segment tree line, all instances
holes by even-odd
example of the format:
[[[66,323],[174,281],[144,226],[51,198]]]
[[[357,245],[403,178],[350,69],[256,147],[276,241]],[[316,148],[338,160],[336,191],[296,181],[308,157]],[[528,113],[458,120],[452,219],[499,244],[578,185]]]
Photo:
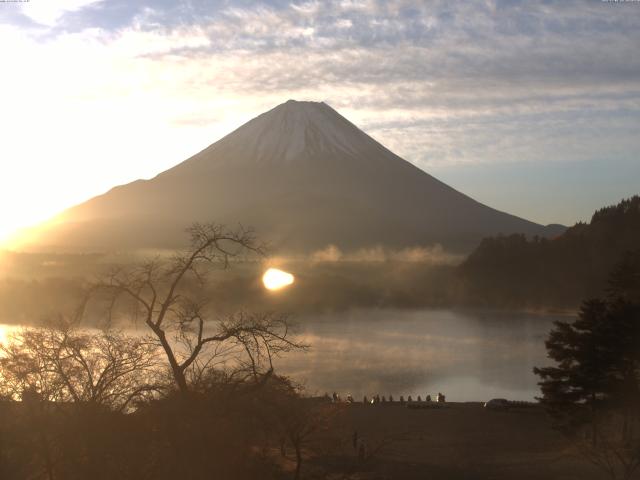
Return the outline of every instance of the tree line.
[[[461,302],[482,305],[513,307],[547,307],[574,308],[579,305],[582,299],[597,296],[606,288],[608,274],[626,253],[640,250],[640,196],[634,196],[615,205],[603,208],[594,213],[589,224],[578,223],[556,238],[550,239],[537,237],[529,238],[519,234],[486,238],[458,268],[456,295]]]

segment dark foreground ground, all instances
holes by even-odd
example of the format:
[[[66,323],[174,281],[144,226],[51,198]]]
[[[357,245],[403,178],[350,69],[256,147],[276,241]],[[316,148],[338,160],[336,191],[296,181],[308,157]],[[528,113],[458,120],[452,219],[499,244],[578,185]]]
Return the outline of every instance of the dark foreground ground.
[[[605,478],[600,471],[574,452],[569,444],[551,428],[549,419],[539,406],[515,408],[508,411],[488,411],[478,403],[452,403],[423,409],[411,409],[398,404],[373,406],[360,404],[345,405],[340,422],[344,432],[341,440],[320,455],[314,454],[305,460],[302,478],[350,479],[545,479],[596,479]],[[366,445],[364,460],[358,458],[358,448],[353,448],[353,432],[357,432],[359,441]]]

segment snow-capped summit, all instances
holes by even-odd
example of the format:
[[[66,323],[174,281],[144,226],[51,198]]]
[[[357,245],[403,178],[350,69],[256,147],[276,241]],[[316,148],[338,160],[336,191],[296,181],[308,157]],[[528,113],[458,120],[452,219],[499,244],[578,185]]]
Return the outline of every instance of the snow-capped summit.
[[[215,146],[221,147],[236,142],[246,148],[245,158],[251,158],[257,161],[293,161],[301,156],[320,153],[333,154],[349,154],[356,155],[366,141],[366,135],[325,103],[309,102],[301,102],[289,100],[246,124]]]
[[[289,163],[297,161],[308,161],[312,158],[341,155],[356,157],[370,152],[373,141],[378,149],[385,149],[324,102],[298,101],[290,100],[253,119],[206,149],[197,156],[198,161],[206,162],[208,157],[216,157],[218,162],[241,162],[267,164],[278,163]]]
[[[40,244],[105,250],[131,248],[174,247],[184,244],[184,228],[196,220],[253,226],[261,238],[280,251],[308,252],[334,245],[343,250],[380,246],[395,248],[440,244],[456,251],[469,251],[483,236],[518,232],[545,236],[545,227],[487,207],[446,185],[388,150],[324,103],[298,102],[290,100],[255,118],[189,159],[147,181],[138,181],[119,187],[64,212],[60,222],[43,233]]]

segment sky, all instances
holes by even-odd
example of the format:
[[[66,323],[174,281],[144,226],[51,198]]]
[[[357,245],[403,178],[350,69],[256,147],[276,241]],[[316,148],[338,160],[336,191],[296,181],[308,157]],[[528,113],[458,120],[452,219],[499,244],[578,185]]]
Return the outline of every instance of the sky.
[[[150,178],[189,157],[257,115],[289,99],[324,101],[387,147],[424,170],[485,204],[543,224],[588,220],[595,209],[640,192],[640,1],[476,1],[328,0],[324,1],[86,0],[0,1],[0,238],[118,185],[140,178]]]

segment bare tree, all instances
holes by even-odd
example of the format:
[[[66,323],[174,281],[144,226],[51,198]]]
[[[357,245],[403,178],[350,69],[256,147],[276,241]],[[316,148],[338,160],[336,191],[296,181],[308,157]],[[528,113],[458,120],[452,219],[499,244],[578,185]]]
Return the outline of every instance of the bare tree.
[[[160,389],[161,383],[158,378],[158,362],[157,347],[143,338],[127,336],[116,331],[101,331],[95,332],[81,331],[66,322],[55,326],[23,329],[12,336],[7,344],[0,346],[0,382],[1,394],[13,399],[19,399],[27,392],[46,402],[67,402],[90,403],[105,406],[112,410],[123,411],[128,409],[134,401],[139,400]]]
[[[275,433],[277,437],[281,456],[286,457],[286,445],[289,444],[293,449],[295,460],[294,480],[298,480],[301,475],[301,471],[304,458],[310,456],[316,456],[324,445],[327,435],[338,430],[336,427],[341,423],[338,417],[344,412],[343,406],[326,402],[322,399],[302,396],[303,389],[301,385],[296,384],[289,378],[275,375],[267,388],[262,391],[260,412],[264,421],[263,429],[267,435]],[[332,443],[336,439],[331,437]]]
[[[169,259],[159,258],[132,266],[116,269],[94,287],[111,294],[108,304],[110,320],[119,304],[129,305],[134,318],[141,319],[164,352],[175,384],[180,392],[186,393],[208,368],[220,363],[227,365],[233,361],[236,367],[234,374],[243,378],[269,376],[273,370],[272,359],[279,354],[302,346],[291,340],[287,318],[281,315],[240,313],[220,319],[214,315],[206,299],[207,273],[214,267],[228,269],[232,261],[243,258],[247,254],[263,254],[264,249],[256,240],[251,230],[242,229],[232,230],[218,224],[196,224],[188,230],[191,237],[190,249]]]
[[[632,478],[640,466],[640,437],[638,433],[640,426],[640,419],[636,416],[631,419],[625,417],[624,413],[614,411],[598,412],[591,425],[579,428],[569,436],[580,454],[595,466],[599,468],[612,479],[619,479],[628,480]],[[597,424],[597,428],[593,428],[593,424]]]
[[[8,402],[2,406],[13,411],[11,422],[3,422],[1,434],[10,438],[3,447],[9,452],[12,466],[23,472],[15,478],[68,478],[62,471],[83,469],[85,478],[100,478],[99,471],[111,451],[103,447],[108,444],[108,422],[133,408],[134,404],[148,399],[164,389],[166,382],[160,375],[159,349],[144,338],[128,336],[119,332],[81,330],[66,322],[60,322],[54,326],[25,328],[13,334],[0,348],[0,397],[20,402]]]

